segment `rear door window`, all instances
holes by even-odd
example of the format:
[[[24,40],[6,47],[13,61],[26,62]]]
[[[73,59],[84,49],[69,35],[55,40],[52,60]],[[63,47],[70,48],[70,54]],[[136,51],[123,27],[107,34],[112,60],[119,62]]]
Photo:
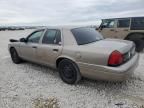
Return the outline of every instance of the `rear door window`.
[[[60,30],[50,29],[48,30],[47,30],[43,38],[42,43],[45,44],[59,44],[61,41],[61,34]]]
[[[144,17],[140,17],[136,18],[132,18],[131,29],[134,30],[144,30]]]
[[[127,19],[118,19],[117,26],[119,28],[128,28],[130,25],[130,19],[126,18]]]
[[[27,42],[32,43],[39,43],[39,41],[44,31],[45,30],[41,30],[39,31],[34,32],[27,38]]]

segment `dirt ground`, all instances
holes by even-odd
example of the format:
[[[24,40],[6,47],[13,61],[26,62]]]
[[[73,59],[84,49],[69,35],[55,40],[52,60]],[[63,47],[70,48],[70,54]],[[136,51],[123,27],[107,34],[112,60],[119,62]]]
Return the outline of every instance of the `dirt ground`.
[[[35,101],[39,99],[46,100],[50,98],[53,98],[57,100],[57,103],[60,108],[144,108],[144,55],[142,52],[140,55],[140,59],[138,68],[134,71],[134,76],[125,81],[121,83],[116,83],[100,81],[96,81],[85,79],[81,81],[76,85],[69,85],[64,83],[60,78],[58,72],[47,67],[31,63],[25,62],[21,64],[17,65],[12,62],[8,51],[8,47],[9,39],[12,38],[18,39],[19,38],[24,37],[33,30],[25,30],[23,31],[0,31],[0,108],[37,108]]]

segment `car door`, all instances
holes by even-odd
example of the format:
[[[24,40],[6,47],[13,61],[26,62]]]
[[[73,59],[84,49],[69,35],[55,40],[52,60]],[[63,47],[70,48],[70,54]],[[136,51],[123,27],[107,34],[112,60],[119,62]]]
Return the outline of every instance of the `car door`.
[[[116,20],[114,19],[107,19],[103,20],[101,25],[100,28],[99,32],[105,37],[103,38],[116,38]]]
[[[42,40],[40,45],[38,46],[37,51],[37,57],[41,63],[54,67],[55,67],[56,62],[56,58],[61,54],[62,50],[61,31],[56,29],[48,29],[45,33]]]
[[[23,58],[30,61],[34,61],[35,63],[36,59],[36,52],[39,42],[40,39],[44,32],[44,30],[39,30],[34,32],[26,38],[26,42],[22,42],[20,45],[20,54],[22,57]]]
[[[118,32],[116,32],[117,36],[116,34],[117,38],[122,39],[123,39],[129,34],[130,26],[130,18],[124,18],[122,19],[118,19],[117,22],[117,27],[116,31]]]

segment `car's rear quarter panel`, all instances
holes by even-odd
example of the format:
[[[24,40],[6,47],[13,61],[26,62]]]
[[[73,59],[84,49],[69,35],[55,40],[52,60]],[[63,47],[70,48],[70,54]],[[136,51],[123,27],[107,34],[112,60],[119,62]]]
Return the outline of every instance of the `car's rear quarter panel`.
[[[108,62],[109,56],[111,54],[112,50],[110,49],[98,47],[91,47],[87,45],[77,45],[77,43],[73,35],[70,30],[66,30],[68,29],[64,30],[63,31],[63,36],[64,44],[62,53],[61,57],[67,58],[71,60],[77,64],[79,68],[82,75],[83,76],[85,76],[86,75],[89,70],[90,72],[90,67],[86,67],[85,63],[86,64],[93,65],[104,65],[106,66]]]
[[[77,43],[70,29],[64,29],[63,32],[63,40],[64,44],[62,54],[64,56],[68,56],[77,62],[81,62],[93,64],[106,65],[107,65],[107,61],[109,56],[111,52],[112,51],[106,48],[102,48],[104,49],[95,47],[90,47],[86,45],[77,45]]]

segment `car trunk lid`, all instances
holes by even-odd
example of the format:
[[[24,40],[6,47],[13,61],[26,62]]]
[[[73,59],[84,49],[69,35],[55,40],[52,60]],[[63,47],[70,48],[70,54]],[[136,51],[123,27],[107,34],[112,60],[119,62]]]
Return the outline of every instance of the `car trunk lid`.
[[[111,48],[111,51],[117,50],[124,54],[125,53],[129,51],[130,51],[131,48],[135,47],[134,43],[131,41],[124,40],[114,39],[103,39],[105,40],[101,40],[94,43],[88,44],[88,46],[95,47],[104,48],[108,48],[110,50]]]

